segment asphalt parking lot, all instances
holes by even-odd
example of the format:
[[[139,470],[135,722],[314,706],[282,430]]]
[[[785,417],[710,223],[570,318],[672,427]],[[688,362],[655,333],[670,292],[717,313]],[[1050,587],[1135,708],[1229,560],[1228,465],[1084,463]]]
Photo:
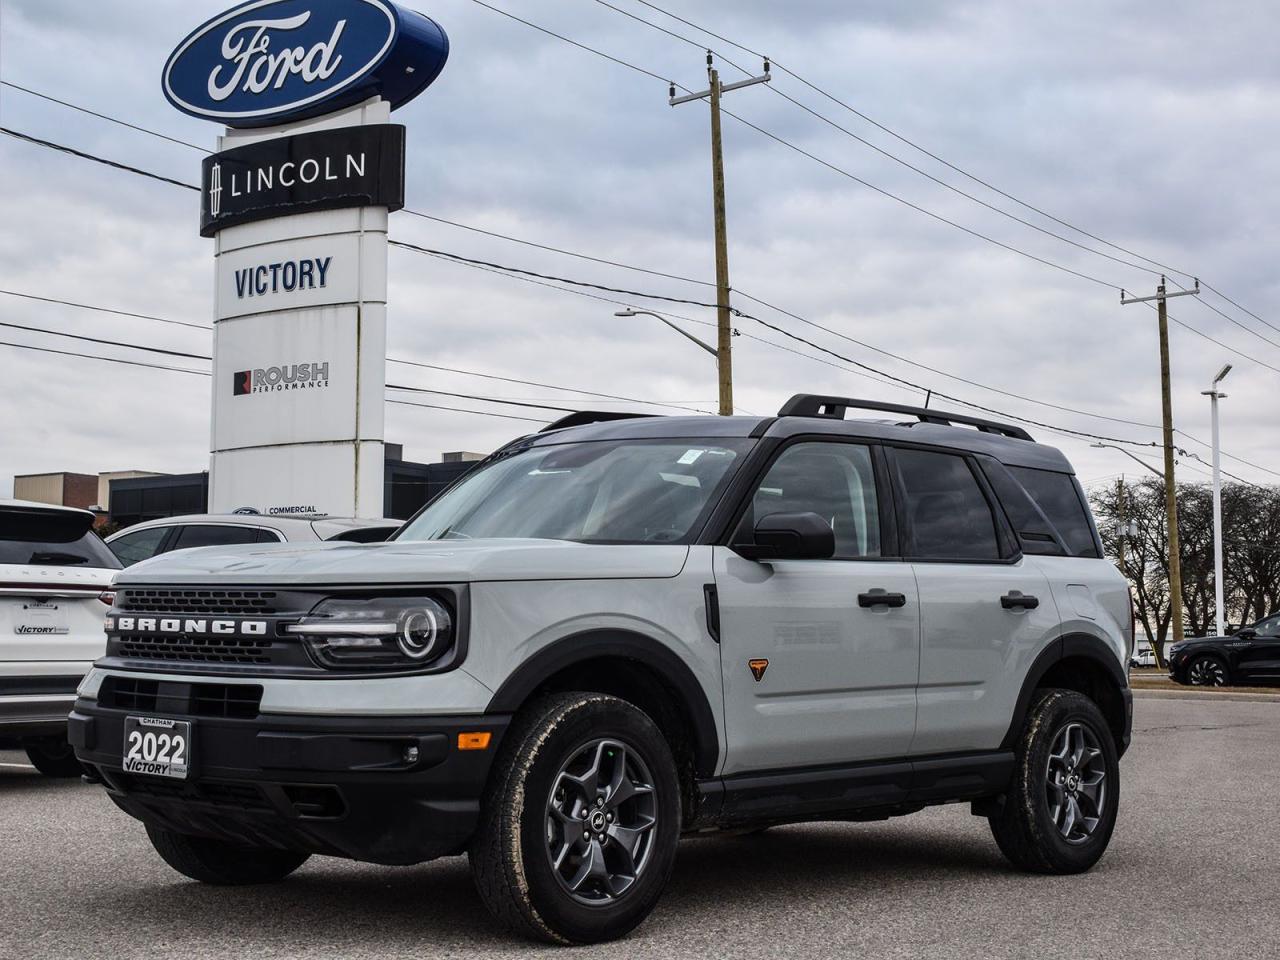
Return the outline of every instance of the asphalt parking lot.
[[[753,837],[692,840],[682,844],[672,885],[655,915],[628,940],[574,954],[607,957],[832,957],[1245,958],[1280,956],[1280,703],[1138,697],[1134,745],[1122,764],[1122,812],[1111,849],[1092,874],[1046,879],[1015,874],[1000,858],[984,822],[961,807],[940,808],[885,823],[786,827]],[[152,852],[139,825],[116,810],[98,787],[45,780],[24,765],[24,755],[2,752],[0,759],[0,957],[499,957],[551,950],[508,938],[489,921],[472,890],[465,860],[458,858],[410,868],[380,868],[316,858],[278,886],[232,889],[201,887],[173,873]]]

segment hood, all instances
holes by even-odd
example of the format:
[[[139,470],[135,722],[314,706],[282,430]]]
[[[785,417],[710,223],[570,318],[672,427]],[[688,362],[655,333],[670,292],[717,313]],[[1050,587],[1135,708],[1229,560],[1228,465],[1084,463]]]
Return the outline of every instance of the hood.
[[[561,580],[648,579],[677,577],[690,550],[685,545],[633,545],[587,544],[553,540],[494,539],[490,540],[404,541],[371,544],[317,543],[198,548],[162,554],[127,568],[117,578],[118,585],[207,583],[214,579],[230,583],[290,586],[314,585]]]

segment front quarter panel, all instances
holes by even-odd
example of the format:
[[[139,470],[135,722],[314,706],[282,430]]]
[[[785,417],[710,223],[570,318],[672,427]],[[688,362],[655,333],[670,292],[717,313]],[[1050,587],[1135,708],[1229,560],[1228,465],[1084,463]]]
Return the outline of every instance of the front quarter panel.
[[[692,673],[714,717],[717,743],[724,745],[719,648],[707,630],[705,586],[714,582],[711,573],[711,547],[694,546],[680,574],[670,578],[617,580],[517,581],[477,583],[471,587],[471,635],[465,668],[487,687],[495,691],[541,651],[562,640],[595,633],[620,632],[637,635],[675,655]]]

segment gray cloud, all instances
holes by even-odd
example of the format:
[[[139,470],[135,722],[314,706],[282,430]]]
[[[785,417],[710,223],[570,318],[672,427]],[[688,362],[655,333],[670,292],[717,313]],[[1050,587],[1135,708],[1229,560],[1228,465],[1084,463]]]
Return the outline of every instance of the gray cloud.
[[[1220,3],[1211,18],[1192,2],[971,3],[673,2],[673,10],[768,53],[932,150],[1090,231],[1207,278],[1280,327],[1275,274],[1278,67],[1270,49],[1278,14],[1266,4]],[[894,354],[1028,397],[1153,424],[1159,417],[1153,313],[1118,305],[1116,293],[1024,259],[922,216],[726,119],[733,285]],[[408,197],[413,208],[551,244],[693,277],[712,276],[706,107],[667,107],[665,85],[611,65],[461,0],[425,8],[451,32],[453,58],[435,88],[396,115],[410,129]],[[390,353],[428,362],[639,397],[712,402],[715,376],[705,357],[654,321],[613,319],[614,306],[393,249]],[[211,315],[212,246],[196,235],[194,195],[7,140],[0,144],[0,270],[6,287],[203,322]],[[49,469],[199,469],[207,463],[208,384],[205,378],[1,349],[6,388],[0,394],[0,490],[12,474]],[[2,2],[4,77],[212,147],[216,128],[174,113],[159,93],[158,72],[173,43],[224,3]],[[982,209],[880,156],[758,87],[725,100],[733,111],[863,178],[997,239],[1133,289],[1151,289],[1156,277],[1061,244]],[[1184,430],[1207,439],[1206,381],[1225,358],[1237,362],[1224,408],[1226,449],[1275,470],[1275,374],[1174,327],[1175,411]],[[509,9],[690,86],[703,82],[701,53],[585,0],[539,0]],[[193,182],[196,153],[3,90],[3,124]],[[921,393],[891,387],[742,338],[737,341],[738,397],[744,408],[764,414],[801,388],[908,401]],[[708,299],[710,290],[559,257],[398,214],[392,235],[488,260],[692,299]],[[1055,424],[1150,442],[1158,432],[1029,404],[921,370],[760,308],[759,314],[840,353],[949,394]],[[420,459],[448,449],[488,449],[532,424],[389,406],[387,435]],[[0,297],[3,318],[206,354],[209,338],[196,332]],[[867,139],[1002,207],[1060,232],[1064,229],[988,193],[779,74],[774,84]],[[388,379],[447,390],[546,400],[566,395],[392,365]],[[1186,299],[1173,313],[1254,358],[1280,367],[1280,351]],[[1068,450],[1085,480],[1138,469],[1121,456],[1033,429]],[[746,319],[742,331],[814,353]],[[1216,301],[1248,326],[1280,343],[1280,334]],[[16,333],[0,338],[67,347],[43,336]],[[1229,468],[1259,482],[1275,477],[1228,461]],[[625,0],[616,3],[654,21],[661,16]],[[711,310],[672,308],[704,321]]]

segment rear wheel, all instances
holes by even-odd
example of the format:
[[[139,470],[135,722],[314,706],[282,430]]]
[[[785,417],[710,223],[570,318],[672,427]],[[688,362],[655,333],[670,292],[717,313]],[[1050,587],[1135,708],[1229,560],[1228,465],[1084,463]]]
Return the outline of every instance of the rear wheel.
[[[577,944],[599,942],[624,936],[645,919],[656,904],[670,876],[680,829],[679,787],[671,750],[653,721],[635,706],[614,697],[589,692],[549,696],[525,708],[505,741],[484,800],[481,820],[470,854],[471,868],[483,902],[499,920],[521,935],[555,942]]]
[[[1191,662],[1187,668],[1187,677],[1190,685],[1205,686],[1227,686],[1230,681],[1227,665],[1219,658],[1211,655],[1205,655],[1197,658]]]
[[[53,778],[66,778],[79,777],[84,773],[84,769],[78,761],[72,748],[65,738],[59,738],[28,744],[25,749],[31,764],[43,775]]]
[[[168,865],[193,880],[212,885],[245,885],[271,883],[281,880],[296,870],[309,858],[309,854],[291,851],[241,846],[209,838],[183,835],[147,823],[147,834],[155,850]]]
[[[1072,690],[1043,690],[1032,705],[1015,751],[1015,775],[998,813],[989,818],[992,832],[1000,849],[1015,866],[1033,873],[1081,873],[1094,865],[1106,849],[1116,822],[1119,792],[1119,770],[1114,738],[1094,701]]]

